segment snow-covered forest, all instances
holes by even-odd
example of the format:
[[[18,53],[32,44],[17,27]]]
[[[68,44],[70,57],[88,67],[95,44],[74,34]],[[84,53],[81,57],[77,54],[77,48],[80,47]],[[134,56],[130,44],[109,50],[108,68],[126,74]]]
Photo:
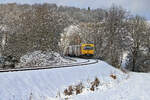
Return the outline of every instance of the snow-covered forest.
[[[92,9],[89,7],[86,9],[75,8],[75,7],[58,6],[55,4],[35,4],[31,5],[25,4],[20,5],[20,4],[11,3],[9,4],[0,4],[0,33],[1,51],[1,55],[12,55],[18,59],[29,52],[33,52],[37,50],[48,51],[52,51],[57,52],[63,55],[63,51],[66,45],[73,45],[83,43],[93,42],[95,45],[95,57],[105,61],[114,66],[120,69],[123,59],[124,52],[128,54],[127,58],[128,60],[126,64],[127,68],[133,71],[142,71],[146,72],[150,71],[150,26],[147,22],[143,17],[138,15],[134,16],[121,7],[113,5],[107,9]]]

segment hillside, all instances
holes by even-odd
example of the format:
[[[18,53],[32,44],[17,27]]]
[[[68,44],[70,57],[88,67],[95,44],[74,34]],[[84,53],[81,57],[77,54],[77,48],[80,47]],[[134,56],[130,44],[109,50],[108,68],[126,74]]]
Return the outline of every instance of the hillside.
[[[73,100],[149,100],[150,96],[149,97],[150,92],[150,88],[149,83],[150,85],[150,79],[149,75],[150,75],[149,73],[145,74],[146,73],[130,73],[130,75],[129,79],[126,80],[109,89],[103,91],[99,90],[93,93],[92,91],[92,93],[88,93],[84,95],[81,95],[75,96]]]
[[[127,74],[124,73],[117,69],[102,61],[100,61],[96,64],[82,66],[78,66],[71,68],[50,69],[34,71],[16,72],[14,72],[0,73],[0,78],[1,82],[0,87],[0,100],[64,100],[67,98],[70,100],[148,100],[150,96],[149,97],[150,91],[150,80],[149,73],[146,74],[142,73],[135,73],[131,72]],[[64,94],[64,90],[68,88],[70,86],[74,87],[74,88],[80,84],[81,83],[83,87],[82,92],[76,95],[76,91],[74,89],[72,95],[66,95]],[[96,90],[92,91],[91,88],[92,84],[97,76],[99,82],[98,86],[94,88]],[[112,75],[114,76],[116,77],[112,77]]]
[[[51,69],[47,70],[30,71],[22,72],[16,72],[0,73],[0,78],[1,82],[0,87],[0,99],[3,100],[21,100],[19,99],[25,100],[29,100],[30,96],[31,98],[32,96],[33,100],[45,100],[49,98],[51,100],[51,98],[56,98],[56,95],[57,97],[59,92],[61,95],[60,99],[61,98],[65,98],[64,94],[63,93],[64,89],[71,85],[75,84],[79,84],[79,82],[81,82],[87,86],[88,80],[91,81],[93,81],[95,77],[99,78],[101,84],[104,84],[104,90],[110,90],[108,89],[118,85],[120,82],[124,82],[126,79],[128,75],[123,73],[104,62],[103,61],[99,61],[99,63],[91,65],[81,66],[70,68]],[[115,74],[117,77],[117,79],[115,80],[110,77],[111,74]],[[90,93],[90,90],[89,92],[85,90],[84,89],[83,93]],[[70,97],[73,99],[74,95],[73,97]],[[102,86],[98,87],[101,88],[101,87]]]

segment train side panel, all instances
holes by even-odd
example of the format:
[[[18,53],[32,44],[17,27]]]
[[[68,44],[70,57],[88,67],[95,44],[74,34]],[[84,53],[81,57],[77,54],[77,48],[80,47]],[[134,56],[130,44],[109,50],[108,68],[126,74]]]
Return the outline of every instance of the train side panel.
[[[81,51],[80,47],[82,46],[79,45],[71,45],[73,46],[69,46],[66,51],[65,54],[65,55],[72,56],[80,56],[81,55]]]

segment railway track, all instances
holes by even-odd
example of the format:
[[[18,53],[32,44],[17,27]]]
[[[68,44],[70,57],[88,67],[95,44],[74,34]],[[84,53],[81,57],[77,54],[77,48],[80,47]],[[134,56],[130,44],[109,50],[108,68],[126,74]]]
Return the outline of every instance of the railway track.
[[[26,68],[22,68],[10,69],[4,69],[2,70],[1,68],[0,72],[11,72],[24,71],[37,70],[48,69],[61,68],[71,67],[80,66],[92,64],[98,63],[98,61],[99,60],[95,59],[90,60],[92,59],[86,59],[86,61],[75,63],[73,63],[61,65],[49,66],[51,65],[45,66],[36,66],[29,68],[30,67]]]

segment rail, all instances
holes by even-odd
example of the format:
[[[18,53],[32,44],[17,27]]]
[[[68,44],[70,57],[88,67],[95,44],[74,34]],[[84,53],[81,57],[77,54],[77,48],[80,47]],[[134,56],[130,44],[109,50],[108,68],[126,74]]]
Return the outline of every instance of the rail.
[[[35,66],[33,68],[33,66],[29,68],[30,67],[26,68],[20,68],[12,69],[8,69],[0,70],[0,72],[11,72],[24,71],[37,70],[48,69],[61,68],[72,67],[76,66],[80,66],[92,64],[98,63],[98,60],[97,59],[93,60],[95,59],[91,59],[94,61],[90,61],[90,59],[86,59],[86,61],[77,63],[74,63],[61,65],[49,66],[51,65],[47,66],[37,66],[39,67]]]

